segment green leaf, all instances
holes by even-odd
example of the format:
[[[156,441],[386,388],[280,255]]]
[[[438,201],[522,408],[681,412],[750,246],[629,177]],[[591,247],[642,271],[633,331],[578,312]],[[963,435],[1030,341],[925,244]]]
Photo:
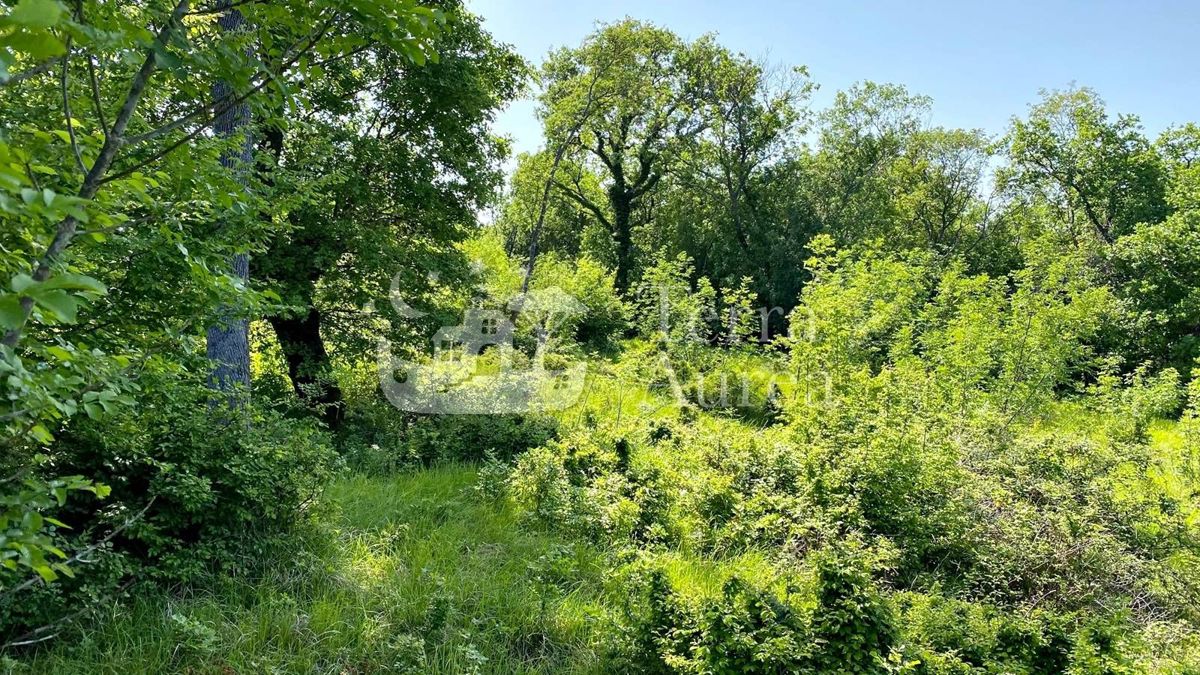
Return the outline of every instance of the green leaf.
[[[14,293],[21,294],[25,293],[30,288],[37,284],[30,275],[21,273],[14,276],[11,282],[11,287]]]
[[[154,50],[154,57],[156,66],[165,70],[179,69],[183,66],[183,62],[179,57],[160,46]]]
[[[29,511],[25,513],[23,520],[23,527],[28,531],[36,532],[42,529],[44,522],[42,516],[38,513],[33,511]]]
[[[41,61],[62,55],[66,52],[65,44],[56,37],[45,30],[35,29],[24,29],[0,39],[0,45],[6,45],[10,50],[26,54],[36,61]]]
[[[37,306],[48,312],[58,321],[64,323],[73,323],[77,320],[78,300],[64,290],[50,290],[50,291],[38,294],[35,298]]]
[[[34,567],[34,569],[44,581],[48,583],[56,580],[58,576],[50,566],[46,565],[39,565]]]
[[[70,351],[58,346],[51,346],[45,351],[59,361],[67,362],[73,360],[74,356]]]
[[[55,275],[55,276],[43,283],[44,288],[49,289],[59,289],[90,292],[99,294],[103,294],[107,293],[107,288],[103,283],[91,277],[83,275],[67,273]]]
[[[0,327],[8,329],[13,329],[19,326],[25,317],[23,309],[20,304],[20,300],[19,296],[11,294],[0,296]]]
[[[11,22],[33,28],[49,28],[55,26],[63,16],[63,6],[55,0],[20,0],[8,17]]]
[[[31,428],[30,432],[40,443],[47,444],[54,440],[53,436],[45,426],[41,424],[37,424]]]

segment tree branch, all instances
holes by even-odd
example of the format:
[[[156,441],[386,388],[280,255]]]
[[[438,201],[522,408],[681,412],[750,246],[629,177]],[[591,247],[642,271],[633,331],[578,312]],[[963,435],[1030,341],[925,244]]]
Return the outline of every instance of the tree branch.
[[[194,10],[185,16],[196,17],[218,14],[244,6],[256,4],[266,4],[265,0],[241,0],[237,2],[219,3],[212,7]]]
[[[595,89],[602,71],[595,71],[589,84],[586,101],[569,131],[568,135],[556,150],[551,168],[543,188],[538,216],[530,237],[530,245],[522,287],[522,295],[528,292],[536,263],[540,238],[549,204],[549,197],[560,165],[570,144],[574,142],[589,117],[595,100]]]
[[[93,57],[89,54],[87,59],[93,107],[103,134],[107,138],[109,130],[103,108],[103,105],[100,93],[100,87]]]
[[[64,60],[64,57],[59,56],[41,63],[17,74],[11,75],[6,79],[0,81],[0,87],[4,87],[13,86],[31,78],[50,72],[60,62]]]
[[[62,68],[60,80],[60,84],[63,108],[71,147],[74,158],[81,175],[86,176],[87,170],[81,154],[75,132],[72,111],[70,103],[68,74],[70,57],[72,52],[72,40],[69,36],[65,44],[66,52],[62,59]]]
[[[77,196],[84,200],[91,200],[97,193],[122,144],[125,132],[156,69],[154,49],[151,49],[142,65],[131,82],[129,90],[111,132],[107,137],[99,155],[88,172]],[[69,216],[59,223],[53,240],[39,261],[33,276],[35,281],[43,282],[49,278],[52,268],[74,239],[78,226],[78,220],[73,216]],[[22,297],[20,302],[21,316],[15,326],[6,333],[0,344],[13,347],[18,343],[33,309],[34,301],[29,297]],[[155,45],[165,45],[172,30],[179,24],[189,5],[191,0],[181,0],[156,37]]]
[[[611,231],[612,226],[600,207],[575,190],[559,181],[554,179],[553,184],[568,197],[595,215],[602,225]]]
[[[224,99],[213,104],[207,104],[189,114],[153,131],[128,139],[127,145],[135,145],[159,137],[184,126],[190,119],[210,108],[216,106],[212,113],[195,129],[174,143],[132,166],[105,178],[102,182],[107,183],[125,178],[157,161],[196,138],[206,130],[222,115],[260,91],[271,83],[271,72],[259,71],[264,78],[248,91],[241,95]],[[325,34],[331,25],[332,20],[325,22],[319,31],[315,32],[304,47],[297,50],[279,67],[281,71],[293,65],[303,56],[308,53]]]

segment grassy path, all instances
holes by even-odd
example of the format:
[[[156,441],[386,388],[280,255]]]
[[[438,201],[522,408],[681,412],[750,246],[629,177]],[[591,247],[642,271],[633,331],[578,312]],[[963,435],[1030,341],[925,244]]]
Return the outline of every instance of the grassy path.
[[[593,550],[518,530],[512,514],[473,495],[474,469],[451,467],[391,478],[349,478],[336,483],[327,494],[329,509],[313,532],[299,538],[257,578],[224,577],[186,596],[143,598],[97,622],[87,632],[64,638],[22,665],[6,664],[18,673],[371,673],[375,672],[488,673],[587,672],[596,670],[599,636],[606,614],[599,560]]]

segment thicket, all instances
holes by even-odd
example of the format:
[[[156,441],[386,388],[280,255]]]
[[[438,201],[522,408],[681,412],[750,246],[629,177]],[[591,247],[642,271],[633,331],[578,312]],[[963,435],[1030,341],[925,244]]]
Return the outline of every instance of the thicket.
[[[597,578],[621,604],[595,628],[603,667],[622,672],[1189,672],[1200,669],[1200,219],[1200,131],[1191,124],[1149,139],[1132,116],[1112,116],[1089,89],[1049,92],[1001,137],[925,125],[930,102],[898,86],[863,83],[837,95],[829,110],[810,111],[808,75],[730,53],[711,35],[691,41],[633,19],[601,27],[582,44],[553,52],[538,73],[546,149],[519,158],[506,195],[498,192],[508,144],[489,132],[494,115],[526,85],[529,68],[456,2],[112,3],[23,0],[0,4],[0,444],[0,650],[20,655],[144,588],[197,589],[220,575],[249,575],[283,555],[280,543],[309,525],[330,479],[347,471],[388,476],[448,462],[479,465],[475,496],[526,531],[604,552]],[[482,307],[513,319],[513,342],[467,358],[482,374],[589,362],[582,400],[564,410],[456,416],[398,412],[380,393],[382,351],[407,362],[451,369],[428,342],[435,331]],[[423,643],[406,633],[398,650],[426,665]],[[476,213],[500,200],[495,223],[481,227]]]

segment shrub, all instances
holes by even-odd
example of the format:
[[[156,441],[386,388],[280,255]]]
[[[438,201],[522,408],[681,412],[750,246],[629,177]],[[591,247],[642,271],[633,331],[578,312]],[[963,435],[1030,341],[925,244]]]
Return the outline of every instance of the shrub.
[[[439,461],[464,462],[479,462],[491,455],[504,461],[552,440],[557,434],[557,424],[553,418],[536,414],[514,414],[510,415],[432,415],[415,417],[407,427],[400,451],[402,457],[412,462],[426,464]]]
[[[672,260],[663,251],[658,257],[656,263],[645,271],[635,293],[633,313],[635,325],[641,335],[648,338],[665,340],[672,345],[704,344],[708,342],[718,321],[716,292],[707,278],[694,279],[695,271],[692,259],[682,252]]]
[[[832,548],[818,557],[813,584],[802,585],[785,579],[783,585],[732,575],[713,597],[691,597],[673,587],[665,571],[652,568],[640,583],[644,591],[627,608],[631,618],[622,647],[621,666],[633,672],[714,673],[884,673],[896,654],[894,647],[898,634],[891,607],[873,586],[865,557]]]
[[[877,672],[889,656],[897,637],[897,631],[891,609],[872,583],[872,561],[859,550],[841,546],[821,551],[817,556],[817,604],[813,616],[812,634],[815,645],[812,664],[816,672]]]
[[[1127,655],[1132,647],[1127,618],[1118,616],[1086,620],[1067,614],[1058,614],[1037,608],[1020,614],[1008,613],[990,605],[914,593],[900,593],[896,598],[903,638],[908,647],[908,656],[920,662],[927,673],[971,673],[986,669],[991,672],[1052,673],[1134,673]]]
[[[149,564],[144,573],[162,581],[188,581],[209,570],[245,566],[261,556],[302,516],[337,468],[336,457],[324,433],[311,422],[286,419],[269,410],[250,408],[238,415],[211,406],[211,391],[198,381],[170,381],[148,386],[140,407],[122,411],[100,422],[86,422],[71,427],[54,448],[53,468],[92,476],[111,487],[112,493],[103,503],[70,503],[63,517],[70,522],[110,528],[145,509],[145,514],[113,541],[117,549]]]
[[[613,273],[590,257],[584,256],[571,261],[548,253],[539,258],[531,286],[533,290],[558,288],[583,305],[585,311],[580,315],[570,318],[568,324],[559,328],[563,332],[568,333],[580,344],[595,348],[603,348],[611,346],[612,341],[624,333],[627,326],[627,308],[615,290]]]

